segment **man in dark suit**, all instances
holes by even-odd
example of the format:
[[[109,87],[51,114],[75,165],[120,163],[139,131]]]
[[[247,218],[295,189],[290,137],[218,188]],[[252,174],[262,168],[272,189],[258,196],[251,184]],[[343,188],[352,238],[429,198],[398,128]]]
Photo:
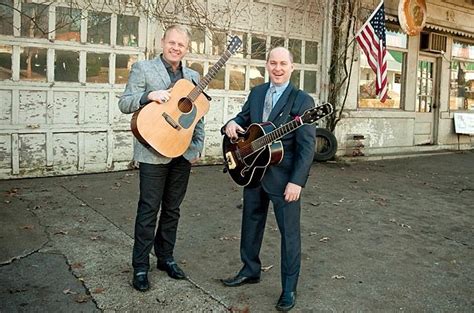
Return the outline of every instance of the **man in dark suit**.
[[[158,260],[157,265],[158,269],[165,271],[174,279],[185,279],[185,274],[175,261],[173,255],[180,212],[180,205],[184,198],[190,174],[191,165],[199,158],[203,148],[204,138],[204,125],[201,119],[195,127],[191,144],[182,156],[171,159],[161,155],[153,149],[144,145],[134,138],[134,160],[139,162],[140,186],[140,195],[136,217],[132,263],[134,269],[133,284],[134,288],[140,291],[149,290],[148,273],[150,265],[149,255],[153,246]],[[185,66],[182,61],[188,50],[190,39],[190,33],[188,29],[179,25],[174,25],[167,28],[161,41],[163,52],[160,56],[154,59],[137,62],[132,67],[125,90],[118,103],[120,110],[124,113],[132,113],[147,105],[159,105],[169,100],[171,88],[178,80],[183,78],[192,81],[198,82],[199,74]],[[155,234],[157,217],[161,205],[161,211],[157,229]]]
[[[255,187],[244,187],[244,198],[240,250],[243,266],[236,276],[221,281],[225,286],[234,287],[249,283],[256,283],[260,282],[261,266],[259,254],[263,238],[269,203],[272,202],[281,237],[281,274],[282,292],[276,306],[277,310],[288,311],[295,305],[297,283],[300,271],[301,255],[300,220],[300,194],[307,180],[314,154],[315,130],[311,125],[303,125],[282,138],[284,157],[280,163],[268,167],[260,183]],[[270,51],[267,59],[266,68],[269,74],[270,82],[255,87],[251,91],[240,113],[223,127],[225,134],[230,138],[234,138],[252,123],[260,123],[267,120],[273,122],[277,127],[302,114],[308,109],[314,106],[314,100],[306,93],[299,90],[294,101],[289,100],[291,92],[298,91],[290,84],[290,78],[294,68],[292,62],[293,58],[290,52],[281,46]]]

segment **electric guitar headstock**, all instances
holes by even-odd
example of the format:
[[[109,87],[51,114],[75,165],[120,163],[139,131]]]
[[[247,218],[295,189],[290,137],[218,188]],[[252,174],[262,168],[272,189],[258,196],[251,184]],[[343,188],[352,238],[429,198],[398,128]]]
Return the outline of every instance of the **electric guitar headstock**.
[[[306,124],[312,124],[319,120],[320,119],[329,115],[333,113],[334,109],[333,105],[327,102],[324,103],[316,107],[306,110],[302,116],[301,117],[302,122]]]

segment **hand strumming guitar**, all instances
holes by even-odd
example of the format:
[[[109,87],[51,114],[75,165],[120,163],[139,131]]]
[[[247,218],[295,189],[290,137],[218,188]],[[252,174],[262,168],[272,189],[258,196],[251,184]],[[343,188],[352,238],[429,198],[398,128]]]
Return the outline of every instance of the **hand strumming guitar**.
[[[158,102],[158,103],[162,104],[166,102],[170,99],[170,93],[172,89],[171,88],[167,90],[161,90],[153,91],[148,94],[148,99],[152,101]]]
[[[228,137],[232,139],[236,139],[238,136],[237,132],[238,133],[245,133],[245,130],[239,125],[234,121],[230,121],[226,126],[225,129],[225,133]]]

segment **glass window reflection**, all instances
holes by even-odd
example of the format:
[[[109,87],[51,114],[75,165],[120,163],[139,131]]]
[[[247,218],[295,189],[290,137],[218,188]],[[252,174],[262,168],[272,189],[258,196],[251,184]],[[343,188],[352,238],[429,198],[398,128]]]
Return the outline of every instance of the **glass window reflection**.
[[[123,15],[118,15],[117,20],[117,45],[138,47],[138,39],[139,17]]]
[[[13,0],[0,0],[0,34],[5,35],[13,35]]]
[[[249,75],[249,82],[250,88],[252,88],[265,82],[265,67],[262,67],[250,66]]]
[[[314,41],[306,41],[305,44],[305,64],[317,64],[318,62],[318,42]]]
[[[76,51],[69,51],[55,50],[55,64],[54,69],[55,77],[55,81],[78,82],[79,62],[79,53]]]
[[[11,79],[12,75],[12,46],[8,45],[0,45],[0,80],[4,80]]]
[[[86,78],[86,82],[93,83],[109,83],[109,54],[104,54],[88,53],[87,55]]]
[[[89,12],[87,26],[88,30],[87,31],[87,42],[95,44],[110,44],[110,30],[111,14],[106,13],[94,12]]]
[[[238,65],[229,65],[228,67],[230,72],[229,79],[229,89],[232,90],[236,90],[241,91],[245,90],[245,84],[246,66]]]
[[[266,36],[252,35],[251,42],[251,58],[254,59],[265,60],[266,58]]]
[[[20,56],[20,80],[47,81],[47,49],[38,48],[32,47],[26,47],[22,49]]]
[[[289,39],[289,45],[288,47],[289,51],[293,54],[294,62],[295,63],[301,63],[301,58],[302,44],[302,40],[296,39]]]
[[[21,8],[21,36],[35,38],[47,38],[48,32],[48,6],[46,5],[31,3],[22,3]]]
[[[69,41],[80,42],[81,15],[81,11],[78,9],[62,7],[58,7],[56,10],[56,39],[63,41]]]
[[[138,61],[138,55],[129,55],[117,54],[116,56],[115,83],[118,84],[123,84],[127,83],[129,74],[132,64],[133,64]]]
[[[311,71],[305,70],[304,75],[304,90],[309,93],[316,93],[316,76],[317,72],[315,71]]]
[[[205,52],[205,31],[200,28],[195,27],[191,28],[191,38],[190,51],[191,53],[200,54],[204,54]]]

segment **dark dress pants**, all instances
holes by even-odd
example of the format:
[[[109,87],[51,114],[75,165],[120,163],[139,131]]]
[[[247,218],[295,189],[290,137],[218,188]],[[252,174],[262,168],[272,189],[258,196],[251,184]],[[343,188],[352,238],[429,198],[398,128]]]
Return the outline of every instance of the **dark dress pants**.
[[[281,236],[281,282],[283,291],[296,291],[301,263],[300,205],[300,200],[288,203],[284,200],[284,196],[267,194],[261,186],[254,188],[244,188],[244,200],[241,235],[241,244],[240,248],[241,258],[244,265],[239,274],[248,277],[260,277],[261,263],[259,256],[263,239],[268,210],[269,201],[272,201],[277,222]]]
[[[184,198],[186,191],[190,174],[191,164],[184,157],[179,157],[166,164],[154,164],[140,163],[139,171],[140,175],[140,194],[135,225],[135,231],[132,264],[135,272],[144,271],[148,271],[150,266],[149,257],[153,245],[159,263],[173,258],[173,252],[176,240],[176,236],[180,212],[180,205]],[[158,227],[155,235],[157,216],[159,212]]]

